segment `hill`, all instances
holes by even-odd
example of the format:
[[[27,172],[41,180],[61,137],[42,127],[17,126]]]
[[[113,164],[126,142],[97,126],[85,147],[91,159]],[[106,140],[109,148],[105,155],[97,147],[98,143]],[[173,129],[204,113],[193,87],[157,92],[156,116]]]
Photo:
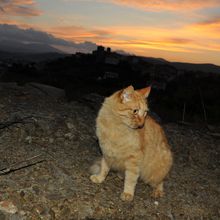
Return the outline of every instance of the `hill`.
[[[219,66],[212,64],[199,64],[187,63],[175,62],[171,62],[172,65],[178,69],[189,71],[194,71],[194,72],[198,71],[210,73],[216,73],[220,74],[220,66]]]

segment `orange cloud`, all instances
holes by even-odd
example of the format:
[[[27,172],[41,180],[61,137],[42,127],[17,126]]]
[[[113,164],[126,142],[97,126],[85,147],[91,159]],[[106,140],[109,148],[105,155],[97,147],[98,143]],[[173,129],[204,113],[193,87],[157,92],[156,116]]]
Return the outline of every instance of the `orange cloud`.
[[[105,46],[109,46],[115,49],[121,49],[135,52],[136,51],[151,49],[163,51],[186,53],[197,53],[203,51],[218,51],[219,49],[218,34],[214,29],[210,30],[210,25],[201,25],[195,24],[193,25],[189,25],[185,27],[175,29],[167,28],[158,28],[139,26],[114,26],[106,28],[98,29],[94,28],[90,29],[83,27],[73,26],[57,27],[46,29],[46,31],[56,36],[57,37],[72,41],[78,42],[91,41]]]
[[[57,37],[72,41],[77,42],[91,41],[105,46],[109,46],[115,49],[121,49],[130,51],[134,51],[138,49],[151,49],[168,51],[179,52],[191,52],[190,45],[194,42],[190,39],[179,37],[172,36],[170,30],[165,30],[149,28],[147,29],[143,27],[112,27],[108,29],[88,29],[83,27],[73,26],[69,27],[67,26],[65,27],[56,27],[47,29],[46,31],[56,36]]]
[[[186,57],[190,54],[195,54],[210,52],[216,53],[215,52],[219,53],[219,47],[220,47],[218,35],[215,31],[205,31],[208,29],[199,29],[194,26],[187,26],[180,29],[171,30],[173,29],[167,29],[136,27],[122,27],[115,29],[112,27],[111,29],[118,35],[114,35],[112,39],[103,39],[102,44],[111,46],[111,47],[119,49],[127,50],[131,52],[138,53],[144,55],[150,50],[157,50],[159,54],[162,51],[166,51],[170,53],[184,53]]]
[[[207,36],[208,35],[212,35],[213,38],[215,38],[219,39],[220,31],[220,17],[215,17],[210,19],[191,25],[193,26],[191,27],[198,31],[203,32],[203,34]]]
[[[104,39],[109,38],[112,33],[112,32],[109,31],[104,29],[96,28],[91,29],[79,26],[63,26],[59,27],[56,27],[48,28],[46,31],[60,38],[62,38],[68,40],[77,42],[90,41],[94,41],[96,42]]]
[[[210,19],[197,23],[197,24],[201,26],[214,25],[215,25],[219,26],[220,24],[220,17],[215,17]]]
[[[124,5],[130,7],[135,7],[144,10],[148,10],[157,11],[166,10],[177,11],[175,10],[181,11],[194,10],[211,7],[220,6],[220,1],[218,0],[210,0],[208,1],[200,0],[154,0],[101,0],[103,1],[107,1],[116,4]]]
[[[191,38],[192,37],[198,41],[204,44],[205,44],[209,43],[214,45],[216,43],[220,44],[220,37],[219,39],[220,33],[220,16],[219,18],[215,17],[216,18],[211,18],[207,20],[189,25],[184,28],[185,34],[191,34]]]
[[[185,48],[181,45],[169,42],[169,40],[159,41],[140,40],[138,41],[133,40],[129,41],[117,40],[112,40],[104,42],[105,44],[110,46],[113,47],[118,48],[118,47],[123,49],[126,50],[136,52],[134,51],[141,50],[145,50],[145,52],[149,49],[160,50],[164,51],[177,52],[193,52],[189,49]]]
[[[38,16],[42,13],[40,10],[36,9],[36,3],[32,0],[0,0],[0,16],[21,16],[29,17],[32,16]]]

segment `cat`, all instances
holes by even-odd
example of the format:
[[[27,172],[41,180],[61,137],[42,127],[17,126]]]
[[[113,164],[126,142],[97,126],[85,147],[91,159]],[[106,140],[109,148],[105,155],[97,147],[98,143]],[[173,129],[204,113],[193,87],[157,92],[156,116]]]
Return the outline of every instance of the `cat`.
[[[163,196],[163,180],[167,175],[172,165],[173,161],[172,153],[163,130],[160,125],[155,122],[148,114],[149,109],[146,99],[149,95],[151,87],[147,87],[139,90],[134,90],[133,86],[128,87],[116,92],[111,96],[106,98],[98,114],[96,121],[96,134],[99,140],[99,144],[103,155],[101,159],[99,172],[90,176],[91,181],[95,183],[102,183],[105,179],[111,169],[125,173],[124,190],[121,194],[120,198],[124,201],[133,201],[136,184],[139,177],[146,183],[153,187],[153,192],[152,194],[155,198]]]

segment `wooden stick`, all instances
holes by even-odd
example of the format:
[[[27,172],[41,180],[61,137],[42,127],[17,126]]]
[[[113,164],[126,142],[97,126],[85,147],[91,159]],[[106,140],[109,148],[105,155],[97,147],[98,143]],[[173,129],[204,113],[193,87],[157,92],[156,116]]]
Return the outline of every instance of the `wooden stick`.
[[[203,112],[205,123],[207,123],[207,116],[205,106],[204,101],[200,87],[199,86],[199,91],[201,102],[203,108]]]
[[[47,160],[43,159],[33,162],[28,162],[31,161],[43,155],[41,154],[38,155],[34,156],[30,158],[25,159],[27,160],[20,161],[10,165],[9,167],[4,168],[0,170],[0,175],[5,175],[18,170],[32,166],[43,162]]]
[[[186,102],[184,102],[183,110],[182,121],[184,124],[185,120],[185,114],[186,106]]]

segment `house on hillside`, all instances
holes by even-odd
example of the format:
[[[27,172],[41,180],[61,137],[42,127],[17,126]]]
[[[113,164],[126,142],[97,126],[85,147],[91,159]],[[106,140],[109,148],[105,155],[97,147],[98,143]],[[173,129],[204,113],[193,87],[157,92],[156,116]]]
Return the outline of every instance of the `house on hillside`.
[[[118,65],[120,61],[122,56],[121,55],[111,51],[111,48],[106,48],[102,46],[98,46],[97,49],[92,52],[93,56],[97,57],[96,58],[96,62],[99,62],[104,63],[108,65],[114,65],[114,66]]]
[[[102,46],[98,46],[96,51],[95,49],[92,53],[93,57],[94,55],[96,59],[96,62],[101,63],[99,62],[104,62],[106,53],[105,49],[106,48]]]
[[[112,55],[108,55],[105,59],[105,64],[112,65],[118,65],[120,61],[119,57],[117,56]]]
[[[173,80],[178,76],[178,72],[176,68],[172,66],[166,64],[164,65],[159,65],[155,66],[155,70],[153,73],[152,71],[150,76],[152,80],[160,82],[169,82]]]

